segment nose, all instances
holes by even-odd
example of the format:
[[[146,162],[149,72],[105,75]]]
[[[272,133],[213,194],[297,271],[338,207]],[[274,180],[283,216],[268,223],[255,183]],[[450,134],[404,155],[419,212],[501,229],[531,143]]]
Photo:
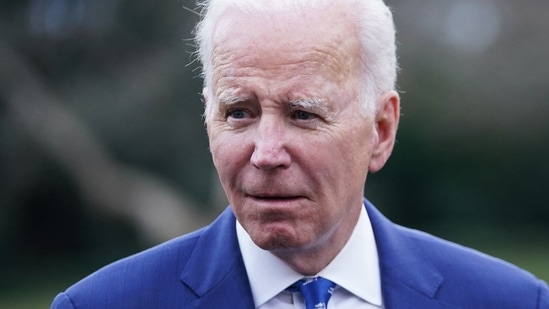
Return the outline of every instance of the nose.
[[[253,166],[259,169],[266,170],[281,168],[285,168],[289,166],[291,162],[291,156],[287,151],[286,130],[283,121],[281,121],[267,117],[262,117],[254,133],[254,145],[255,147],[250,160]]]

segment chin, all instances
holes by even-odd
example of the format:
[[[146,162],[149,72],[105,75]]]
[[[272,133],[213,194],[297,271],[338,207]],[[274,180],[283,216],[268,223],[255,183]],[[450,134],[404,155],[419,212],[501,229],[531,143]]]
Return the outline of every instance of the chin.
[[[262,235],[261,237],[251,238],[257,246],[264,250],[279,254],[290,253],[304,250],[304,248],[308,247],[308,243],[304,241],[286,233],[277,233],[271,233],[268,235]]]
[[[268,251],[283,251],[290,250],[293,248],[299,247],[298,243],[293,235],[289,235],[289,233],[282,231],[276,230],[278,231],[271,231],[267,233],[259,233],[262,235],[250,235],[255,244],[261,248]]]

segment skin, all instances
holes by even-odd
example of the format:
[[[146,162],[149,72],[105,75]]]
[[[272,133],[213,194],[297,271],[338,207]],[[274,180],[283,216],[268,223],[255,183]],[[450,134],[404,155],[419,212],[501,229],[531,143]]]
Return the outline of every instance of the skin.
[[[219,19],[213,38],[213,53],[212,98],[206,98],[215,108],[207,124],[208,136],[214,164],[237,219],[258,246],[273,253],[302,275],[315,275],[329,263],[343,247],[350,236],[359,216],[367,174],[381,169],[390,155],[394,144],[399,115],[399,98],[396,92],[390,91],[378,98],[375,115],[363,115],[358,96],[360,78],[358,70],[360,49],[356,34],[356,28],[349,17],[352,11],[339,8],[329,10],[300,12],[296,15],[279,13],[268,16],[252,16],[230,9]]]

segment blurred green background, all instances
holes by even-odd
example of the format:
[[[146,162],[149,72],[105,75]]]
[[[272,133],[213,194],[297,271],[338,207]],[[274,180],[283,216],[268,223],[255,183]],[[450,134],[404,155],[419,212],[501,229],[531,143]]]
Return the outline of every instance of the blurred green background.
[[[193,55],[192,29],[197,20],[194,1],[94,0],[0,0],[0,278],[0,308],[46,308],[56,293],[100,266],[208,223],[225,205],[209,155],[203,122],[199,70]],[[521,1],[470,0],[390,0],[398,31],[402,112],[398,142],[388,166],[368,179],[366,194],[391,220],[473,247],[519,265],[549,281],[549,208],[547,204],[549,176],[549,82],[549,42],[547,38],[549,2],[543,0]]]

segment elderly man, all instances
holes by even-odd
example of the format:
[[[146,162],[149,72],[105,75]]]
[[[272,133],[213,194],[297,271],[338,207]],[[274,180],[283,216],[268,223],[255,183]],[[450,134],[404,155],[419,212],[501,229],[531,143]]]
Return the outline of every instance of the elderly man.
[[[416,231],[397,226],[382,216],[363,196],[367,174],[381,169],[392,152],[399,119],[399,96],[395,90],[396,68],[394,29],[391,13],[381,0],[284,0],[270,1],[248,0],[212,0],[204,4],[204,16],[197,29],[197,40],[204,72],[205,117],[213,160],[223,187],[231,205],[209,226],[103,268],[57,296],[51,308],[308,308],[549,308],[549,293],[547,285],[530,274],[502,261]]]

